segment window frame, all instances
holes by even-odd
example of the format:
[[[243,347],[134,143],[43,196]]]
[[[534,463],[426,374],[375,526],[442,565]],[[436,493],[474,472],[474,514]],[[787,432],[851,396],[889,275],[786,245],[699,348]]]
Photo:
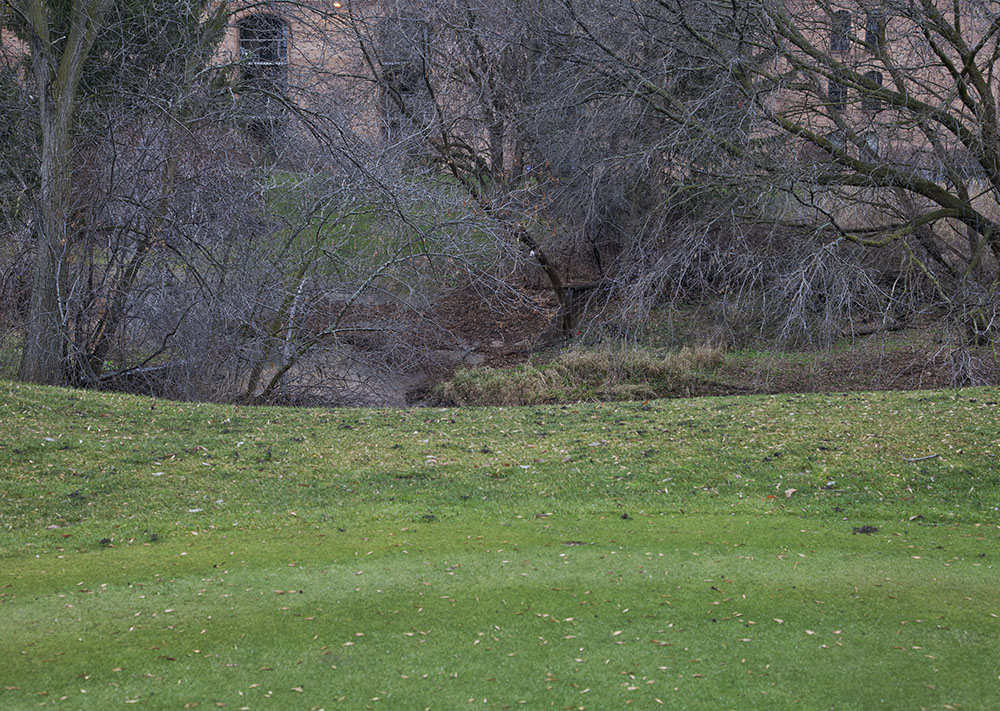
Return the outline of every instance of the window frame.
[[[832,13],[831,21],[830,44],[830,51],[844,53],[848,52],[850,48],[850,34],[852,19],[852,13],[848,10],[837,10]]]
[[[870,94],[866,93],[862,98],[862,110],[870,112],[876,112],[881,110],[882,106],[881,98],[876,94]],[[883,86],[883,77],[882,73],[876,70],[870,70],[864,73],[865,78],[881,87]]]
[[[886,17],[885,11],[878,9],[870,12],[866,15],[865,24],[865,41],[869,46],[870,50],[877,54],[883,50],[885,43]]]
[[[288,63],[289,31],[288,23],[278,16],[270,13],[253,13],[240,18],[237,23],[238,33],[237,41],[240,66],[240,79],[242,84],[270,90],[283,90]]]

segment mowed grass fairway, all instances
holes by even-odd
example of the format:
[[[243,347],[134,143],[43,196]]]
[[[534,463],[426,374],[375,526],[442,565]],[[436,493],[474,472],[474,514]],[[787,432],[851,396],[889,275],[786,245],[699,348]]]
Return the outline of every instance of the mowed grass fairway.
[[[792,395],[500,409],[296,410],[208,406],[1,383],[0,393],[0,708],[459,709],[1000,709],[1000,390]]]

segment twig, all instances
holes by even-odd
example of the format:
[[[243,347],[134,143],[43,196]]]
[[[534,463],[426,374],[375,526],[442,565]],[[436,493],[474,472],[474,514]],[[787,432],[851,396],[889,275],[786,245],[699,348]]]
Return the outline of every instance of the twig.
[[[913,458],[903,458],[903,461],[908,462],[917,462],[937,458],[941,455],[937,454],[930,454],[930,455]]]

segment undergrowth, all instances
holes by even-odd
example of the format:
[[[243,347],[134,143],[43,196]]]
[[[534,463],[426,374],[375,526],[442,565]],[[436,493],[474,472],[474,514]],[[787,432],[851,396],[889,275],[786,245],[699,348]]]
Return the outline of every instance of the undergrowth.
[[[704,345],[672,351],[619,346],[573,347],[542,363],[526,363],[504,369],[485,368],[461,369],[436,389],[441,404],[498,406],[548,404],[560,402],[634,400],[689,396],[703,392],[713,382],[713,371],[723,363],[724,351],[719,347]]]

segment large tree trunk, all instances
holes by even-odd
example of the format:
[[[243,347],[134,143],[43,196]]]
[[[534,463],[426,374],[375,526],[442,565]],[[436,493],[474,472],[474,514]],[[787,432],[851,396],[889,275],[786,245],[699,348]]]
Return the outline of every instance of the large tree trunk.
[[[66,346],[64,323],[60,308],[61,277],[66,233],[64,222],[59,228],[52,225],[57,220],[47,219],[50,211],[43,196],[37,237],[34,270],[26,330],[19,376],[22,380],[45,384],[59,384],[63,381]]]
[[[41,135],[40,191],[38,205],[36,254],[25,339],[19,375],[23,380],[47,384],[63,383],[67,345],[64,316],[61,309],[62,282],[71,238],[68,216],[72,193],[72,131],[76,94],[84,63],[100,27],[108,0],[74,0],[71,9],[70,30],[66,38],[50,37],[49,5],[43,0],[24,0],[24,12],[31,26],[31,57],[38,98]]]

